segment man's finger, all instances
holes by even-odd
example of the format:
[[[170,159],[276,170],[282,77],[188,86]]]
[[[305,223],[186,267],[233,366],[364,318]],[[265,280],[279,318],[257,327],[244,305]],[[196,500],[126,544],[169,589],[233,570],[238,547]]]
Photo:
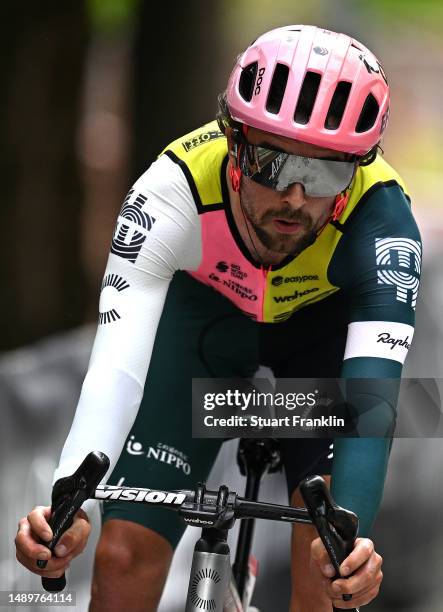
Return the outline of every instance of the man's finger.
[[[383,575],[381,571],[381,563],[378,563],[376,559],[371,557],[371,558],[363,567],[358,570],[348,579],[339,579],[333,582],[332,585],[333,592],[338,593],[354,594],[356,595],[370,588],[374,583],[381,582]]]
[[[31,530],[31,527],[26,518],[22,520],[19,525],[19,529],[15,539],[15,543],[18,551],[20,551],[24,556],[29,557],[35,560],[37,559],[44,560],[50,559],[52,553],[43,545],[38,543],[35,539]]]
[[[59,573],[61,576],[65,570],[68,569],[70,561],[72,560],[72,556],[61,560],[52,559],[48,563],[47,568],[43,569],[38,568],[36,564],[35,560],[25,556],[20,552],[20,551],[16,551],[16,556],[17,560],[27,569],[36,574],[42,577],[56,577],[54,573]]]
[[[317,538],[311,542],[311,559],[317,564],[321,571],[326,577],[330,578],[334,577],[336,573],[334,567],[331,562],[328,554],[320,538]]]
[[[34,508],[32,512],[28,514],[27,519],[31,527],[33,533],[37,536],[45,541],[49,541],[53,538],[53,533],[48,523],[48,521],[51,515],[51,507],[37,506],[39,507]]]
[[[332,599],[332,604],[338,609],[353,609],[361,607],[366,605],[376,598],[379,592],[380,585],[376,585],[367,590],[360,594],[354,595],[351,601],[345,602],[341,597]]]
[[[75,516],[72,526],[63,534],[54,550],[57,557],[64,557],[72,553],[76,550],[82,551],[86,544],[91,528],[85,514],[83,513]]]
[[[342,563],[340,567],[340,574],[343,576],[348,576],[351,574],[364,564],[371,556],[374,552],[374,546],[372,541],[366,538],[357,538],[354,549],[346,559]]]

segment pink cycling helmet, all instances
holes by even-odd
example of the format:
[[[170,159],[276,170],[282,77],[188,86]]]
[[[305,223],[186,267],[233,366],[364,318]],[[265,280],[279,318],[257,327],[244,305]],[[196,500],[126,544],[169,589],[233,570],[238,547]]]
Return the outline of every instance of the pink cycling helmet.
[[[275,29],[262,35],[240,56],[231,74],[226,93],[226,101],[230,115],[234,120],[265,131],[327,148],[363,156],[378,144],[387,123],[389,108],[389,89],[383,69],[373,54],[360,43],[348,36],[312,26],[295,25]]]

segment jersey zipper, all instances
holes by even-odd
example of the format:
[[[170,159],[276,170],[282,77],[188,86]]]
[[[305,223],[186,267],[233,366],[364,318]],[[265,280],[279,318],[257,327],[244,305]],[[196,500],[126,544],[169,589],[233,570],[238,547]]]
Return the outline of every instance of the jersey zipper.
[[[265,322],[264,313],[265,297],[265,293],[267,285],[267,276],[268,272],[270,272],[272,268],[272,265],[269,265],[267,268],[261,264],[262,280],[263,285],[262,290],[262,295],[261,312],[262,322]]]

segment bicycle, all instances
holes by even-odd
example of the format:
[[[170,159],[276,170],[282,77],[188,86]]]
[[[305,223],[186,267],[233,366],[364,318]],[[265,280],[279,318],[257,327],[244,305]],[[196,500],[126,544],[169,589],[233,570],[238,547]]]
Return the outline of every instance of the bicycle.
[[[246,476],[245,498],[240,497],[223,485],[216,491],[207,490],[204,483],[199,483],[195,490],[160,491],[142,488],[98,484],[108,469],[110,460],[103,453],[96,451],[89,454],[73,475],[59,480],[54,485],[52,495],[52,513],[49,523],[53,531],[53,539],[49,542],[41,542],[52,552],[61,536],[71,525],[75,514],[87,498],[105,500],[109,499],[156,505],[177,511],[187,525],[202,528],[201,536],[194,548],[185,612],[199,612],[206,610],[217,612],[248,612],[255,580],[250,570],[250,558],[255,520],[260,519],[312,524],[316,527],[336,572],[333,580],[340,577],[339,566],[352,550],[358,530],[358,519],[355,514],[336,505],[323,479],[319,476],[307,477],[300,485],[300,490],[307,508],[300,508],[257,501],[261,479],[265,473],[276,471],[280,465],[280,455],[276,441],[272,439],[241,439],[237,458],[242,474]],[[242,519],[234,563],[231,569],[227,535],[237,519]],[[60,592],[66,585],[66,576],[58,578],[42,578],[42,587],[49,592]],[[39,567],[44,568],[47,561],[36,561]],[[352,595],[342,595],[344,601],[351,601]],[[350,612],[359,612],[356,607]]]

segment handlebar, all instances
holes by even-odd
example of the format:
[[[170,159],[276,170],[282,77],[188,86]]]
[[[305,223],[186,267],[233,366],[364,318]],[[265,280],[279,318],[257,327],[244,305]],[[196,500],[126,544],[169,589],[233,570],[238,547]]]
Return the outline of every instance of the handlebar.
[[[75,514],[86,499],[91,498],[102,500],[117,500],[160,506],[177,511],[187,524],[202,528],[231,529],[236,519],[256,518],[296,523],[314,524],[325,546],[336,572],[335,579],[339,577],[339,566],[352,550],[358,530],[358,519],[355,514],[338,506],[333,500],[323,479],[319,476],[307,478],[301,483],[300,489],[307,508],[300,508],[247,500],[239,496],[225,486],[221,486],[218,491],[207,490],[204,484],[200,483],[195,490],[162,491],[143,488],[102,485],[98,484],[109,468],[109,460],[104,453],[94,452],[89,454],[73,475],[59,480],[54,485],[52,496],[52,513],[49,523],[53,531],[53,539],[49,542],[40,542],[52,552],[63,533],[71,526]],[[42,585],[45,590],[53,592],[63,590],[66,584],[65,576],[56,579],[42,578]],[[46,565],[47,561],[37,561],[38,567],[43,569]],[[344,600],[348,601],[353,596],[343,595]]]

